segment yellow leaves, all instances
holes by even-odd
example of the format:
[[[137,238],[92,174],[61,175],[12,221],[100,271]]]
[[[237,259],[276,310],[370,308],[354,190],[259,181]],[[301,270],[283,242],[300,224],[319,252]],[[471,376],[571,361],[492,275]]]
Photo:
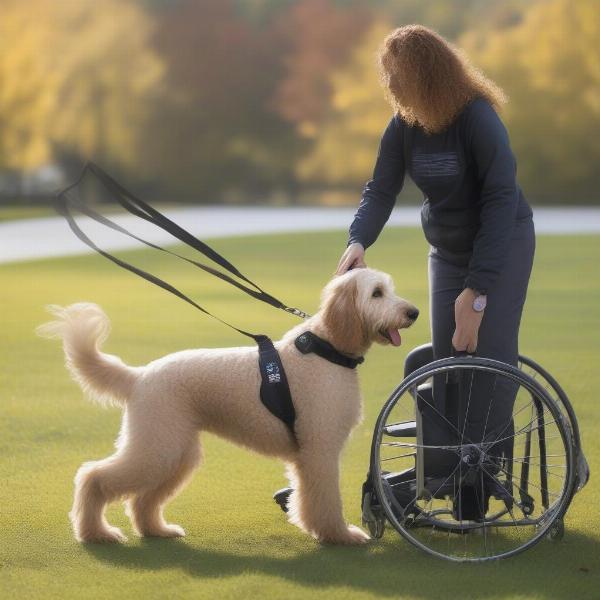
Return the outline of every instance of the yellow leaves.
[[[298,166],[297,173],[300,179],[342,185],[363,183],[371,175],[380,135],[391,116],[391,110],[384,98],[383,90],[379,84],[376,61],[377,48],[391,27],[382,23],[374,23],[365,35],[359,40],[347,63],[331,75],[332,97],[330,110],[316,140],[313,150]]]
[[[600,109],[600,54],[597,41],[600,37],[600,13],[597,0],[550,0],[531,4],[520,23],[507,29],[464,35],[460,41],[477,64],[503,87],[511,98],[504,115],[518,160],[520,179],[535,198],[556,195],[559,188],[565,191],[564,201],[569,201],[573,194],[594,195],[596,163],[600,160],[600,126],[598,117]]]
[[[455,45],[465,50],[473,63],[505,90],[511,101],[503,109],[502,116],[509,130],[518,165],[519,181],[532,200],[554,198],[567,202],[575,196],[585,201],[597,194],[597,165],[600,160],[600,53],[598,46],[600,35],[600,13],[598,0],[544,0],[522,4],[521,17],[502,23],[491,21],[485,26],[464,32]],[[312,150],[298,166],[297,173],[302,180],[344,186],[362,184],[370,175],[375,159],[378,141],[391,112],[384,100],[375,65],[375,51],[392,26],[376,22],[357,44],[348,61],[331,74],[332,97],[328,114],[314,142]]]
[[[145,114],[145,96],[160,84],[163,73],[162,61],[150,48],[149,40],[152,33],[152,22],[136,3],[126,0],[63,0],[56,2],[49,0],[29,0],[25,2],[5,1],[0,9],[0,163],[7,167],[35,168],[50,160],[54,147],[102,159],[109,154],[114,159],[130,164],[134,158],[136,131],[141,127]]]
[[[302,121],[298,127],[298,131],[301,136],[305,138],[316,138],[319,131],[317,126],[314,122],[310,121]]]
[[[381,134],[392,113],[378,79],[375,51],[394,25],[374,19],[383,14],[392,15],[396,25],[416,20],[449,34],[467,28],[456,42],[482,70],[505,90],[510,99],[502,114],[510,133],[518,164],[519,180],[527,192],[569,199],[574,194],[597,194],[597,165],[600,160],[600,6],[599,0],[507,0],[503,3],[459,1],[390,3],[390,12],[380,12],[373,2],[360,9],[327,0],[299,0],[280,12],[278,24],[261,30],[249,25],[229,4],[218,1],[172,3],[166,10],[149,10],[146,0],[0,0],[0,168],[30,169],[71,156],[118,164],[141,177],[152,177],[170,186],[179,185],[187,197],[203,188],[212,199],[223,189],[249,182],[257,188],[298,183],[291,174],[312,186],[361,186],[371,175]]]

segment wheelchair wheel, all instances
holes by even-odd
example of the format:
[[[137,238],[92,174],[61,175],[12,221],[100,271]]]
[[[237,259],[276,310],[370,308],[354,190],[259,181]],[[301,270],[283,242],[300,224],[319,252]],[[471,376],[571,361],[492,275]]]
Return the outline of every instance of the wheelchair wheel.
[[[519,355],[518,366],[521,371],[530,376],[537,381],[552,398],[560,408],[567,423],[571,436],[571,441],[573,446],[575,466],[575,480],[574,493],[579,491],[587,484],[590,474],[590,469],[582,449],[579,428],[574,410],[565,392],[555,379],[546,370],[533,360],[523,355]]]
[[[461,357],[432,362],[408,375],[387,401],[379,415],[372,443],[370,473],[376,505],[395,529],[414,545],[435,556],[458,562],[480,562],[512,556],[529,548],[545,537],[558,538],[562,529],[562,519],[576,487],[576,456],[572,423],[566,410],[548,389],[527,373],[504,363],[485,358]]]

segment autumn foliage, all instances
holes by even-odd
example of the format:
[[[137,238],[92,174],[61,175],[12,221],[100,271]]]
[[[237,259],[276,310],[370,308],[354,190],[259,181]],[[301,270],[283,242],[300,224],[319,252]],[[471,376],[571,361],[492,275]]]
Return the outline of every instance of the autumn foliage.
[[[84,0],[57,2],[50,0],[3,0],[0,6],[0,176],[6,172],[30,173],[47,164],[59,165],[68,175],[86,159],[93,159],[164,200],[192,200],[196,202],[295,200],[303,190],[351,190],[354,203],[373,168],[379,137],[391,111],[377,77],[376,52],[385,36],[398,26],[416,22],[431,27],[465,50],[474,65],[505,90],[510,99],[502,113],[517,157],[519,181],[532,202],[590,203],[599,200],[600,124],[600,13],[596,0],[509,0],[499,3],[492,0],[206,0]]]

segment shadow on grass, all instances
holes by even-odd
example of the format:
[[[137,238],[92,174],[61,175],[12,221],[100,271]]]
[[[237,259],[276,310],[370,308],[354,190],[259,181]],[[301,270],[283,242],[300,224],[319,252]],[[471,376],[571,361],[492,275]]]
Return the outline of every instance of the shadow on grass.
[[[95,558],[112,566],[155,571],[177,568],[195,578],[222,578],[248,573],[255,573],[275,577],[309,588],[347,587],[391,597],[402,595],[424,598],[460,597],[499,598],[521,594],[550,599],[571,597],[590,598],[597,592],[600,581],[597,560],[598,540],[578,533],[569,533],[561,543],[543,541],[535,548],[516,557],[484,564],[455,564],[428,556],[387,533],[388,540],[360,548],[322,547],[295,556],[278,558],[255,554],[242,555],[194,547],[182,540],[142,540],[139,545],[108,546],[88,545],[84,548]]]

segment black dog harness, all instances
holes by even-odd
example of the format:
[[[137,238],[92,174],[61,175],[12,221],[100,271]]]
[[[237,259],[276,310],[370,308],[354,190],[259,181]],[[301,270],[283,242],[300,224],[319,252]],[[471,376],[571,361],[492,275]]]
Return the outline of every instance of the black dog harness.
[[[288,382],[280,356],[273,344],[272,340],[265,335],[259,342],[259,366],[261,377],[260,397],[263,404],[271,413],[282,421],[294,432],[295,416],[295,411]]]
[[[182,228],[147,203],[137,198],[94,163],[88,162],[76,182],[57,194],[56,209],[67,221],[74,234],[89,247],[114,263],[175,295],[199,310],[244,335],[253,339],[258,345],[258,360],[261,377],[260,397],[262,402],[271,413],[281,420],[294,432],[295,412],[287,379],[281,359],[270,338],[262,334],[254,334],[235,327],[206,310],[178,289],[158,277],[130,264],[98,247],[79,227],[70,210],[74,208],[99,223],[155,249],[180,259],[231,284],[253,297],[302,318],[311,316],[296,308],[288,306],[263,290],[212,248]],[[239,279],[238,280],[214,268],[147,241],[95,211],[78,197],[77,188],[83,187],[89,177],[93,178],[92,184],[100,184],[103,191],[130,213],[151,223],[169,233],[189,247],[199,252]],[[313,352],[334,363],[351,368],[363,362],[364,358],[353,358],[339,352],[328,342],[307,331],[296,339],[296,347],[303,353]]]
[[[295,411],[288,382],[281,359],[271,340],[265,336],[259,342],[259,364],[261,375],[261,386],[260,391],[261,401],[270,412],[281,420],[294,432]],[[303,354],[313,353],[335,364],[348,368],[353,369],[364,361],[364,357],[355,358],[339,352],[332,344],[309,331],[305,331],[295,339],[295,346]]]

